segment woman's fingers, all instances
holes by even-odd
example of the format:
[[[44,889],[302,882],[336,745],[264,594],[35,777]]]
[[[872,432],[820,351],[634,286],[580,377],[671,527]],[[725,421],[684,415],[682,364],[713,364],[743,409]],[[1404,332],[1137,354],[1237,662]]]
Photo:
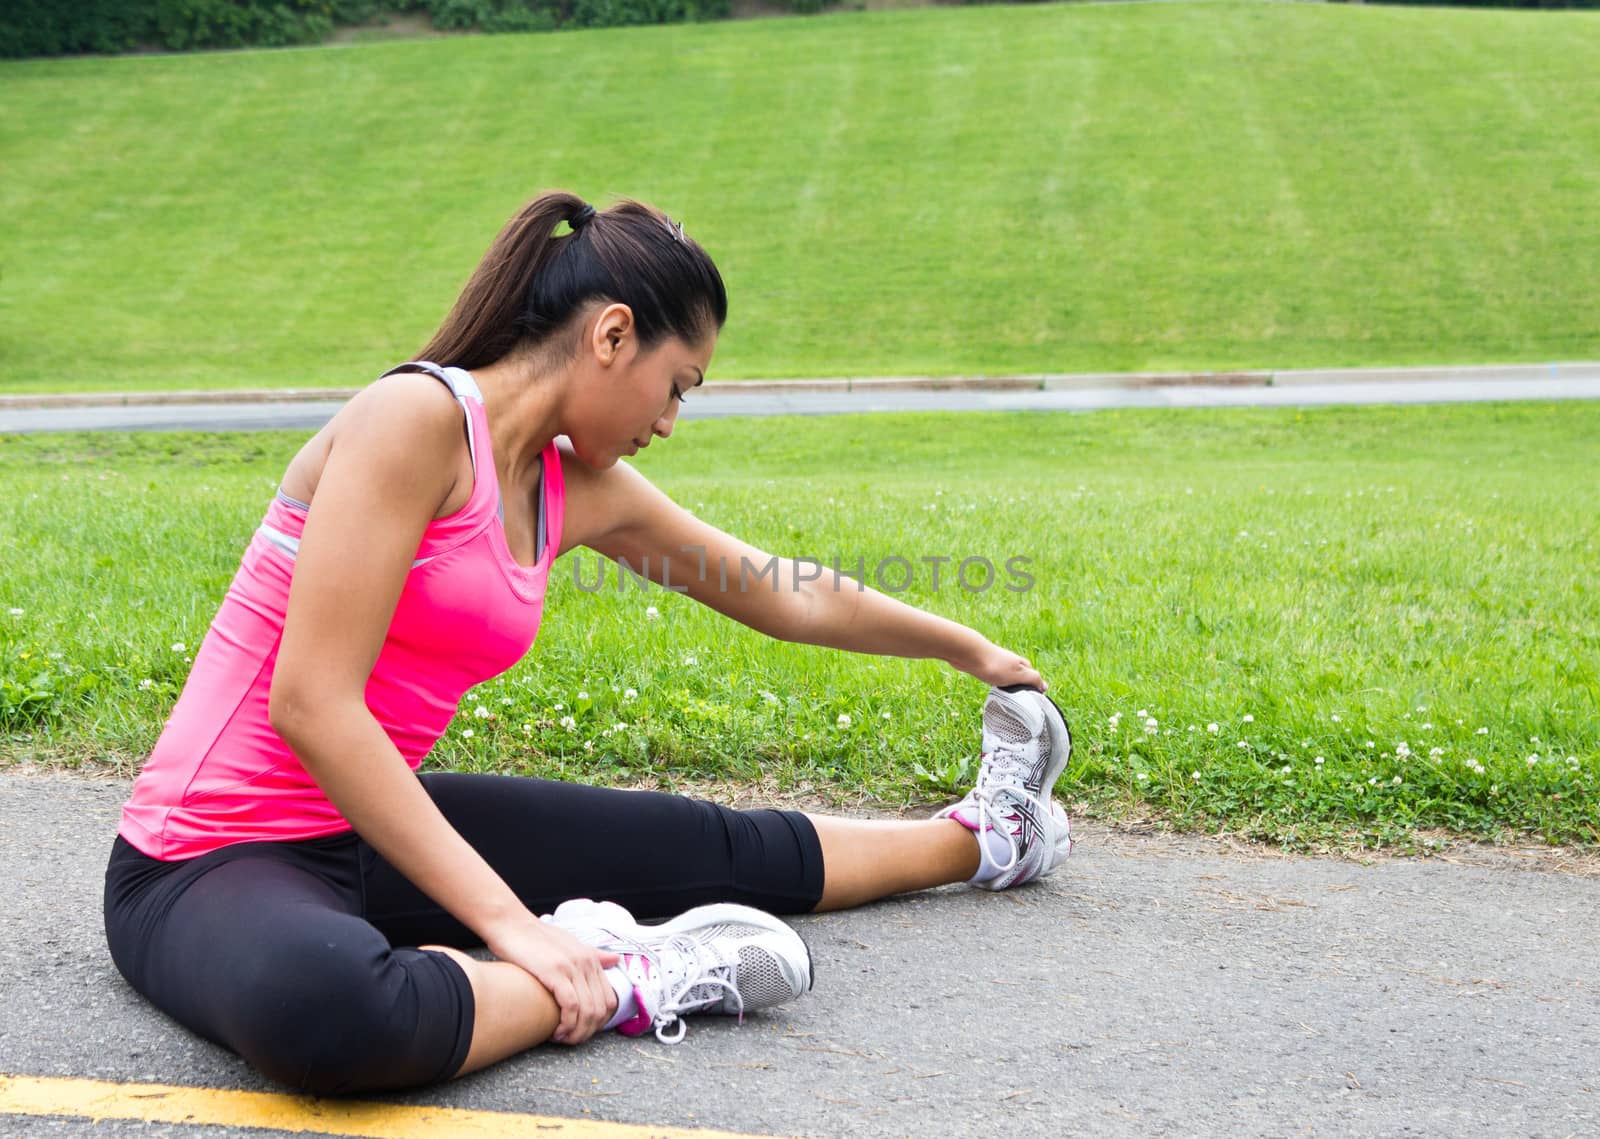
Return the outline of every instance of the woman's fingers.
[[[612,1000],[614,990],[604,970],[620,962],[620,956],[614,953],[603,953],[583,946],[574,959],[565,963],[570,969],[568,984],[551,990],[561,1011],[560,1024],[552,1038],[554,1042],[575,1045],[586,1041],[601,1029],[614,1011]]]
[[[600,1031],[610,1014],[609,999],[613,990],[597,962],[589,977],[590,987],[590,1015],[584,1029],[584,1040]]]
[[[552,996],[556,1001],[560,1013],[557,1027],[551,1039],[558,1043],[575,1043],[574,1035],[580,1023],[577,986],[569,979],[564,978],[549,986]]]

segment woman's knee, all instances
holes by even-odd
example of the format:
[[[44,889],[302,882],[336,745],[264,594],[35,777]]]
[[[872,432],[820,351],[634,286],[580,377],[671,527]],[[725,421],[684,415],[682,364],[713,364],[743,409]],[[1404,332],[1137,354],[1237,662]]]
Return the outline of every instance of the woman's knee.
[[[308,1094],[330,1095],[423,1085],[450,1077],[464,1058],[463,1015],[470,1040],[470,989],[466,990],[467,1009],[460,1009],[461,995],[446,971],[460,966],[441,964],[437,955],[405,950],[358,954],[339,953],[330,945],[326,954],[303,958],[282,972],[250,987],[239,1002],[235,1049],[266,1076]]]

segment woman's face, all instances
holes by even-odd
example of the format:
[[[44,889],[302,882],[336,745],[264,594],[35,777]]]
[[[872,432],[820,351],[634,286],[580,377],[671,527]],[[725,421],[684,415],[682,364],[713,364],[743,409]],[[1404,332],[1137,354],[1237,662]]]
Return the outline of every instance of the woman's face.
[[[589,467],[605,469],[645,448],[657,437],[667,438],[675,426],[681,394],[701,385],[715,347],[715,332],[696,345],[673,337],[642,351],[631,326],[631,314],[621,323],[606,327],[611,309],[605,311],[592,339],[594,374],[579,378],[583,407],[568,433],[577,456]]]

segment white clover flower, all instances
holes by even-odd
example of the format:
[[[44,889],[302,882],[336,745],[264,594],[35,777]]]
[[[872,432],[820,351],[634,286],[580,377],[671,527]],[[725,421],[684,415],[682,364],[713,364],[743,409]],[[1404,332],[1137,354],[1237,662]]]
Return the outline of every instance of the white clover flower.
[[[836,725],[841,728],[846,728],[852,725],[852,717],[847,713],[841,713],[837,718]]]
[[[1199,730],[1197,725],[1191,724],[1186,727],[1186,732],[1194,732]]]
[[[1415,707],[1415,712],[1421,713],[1427,711],[1427,706],[1420,705]]]
[[[141,680],[138,686],[139,690],[149,690],[153,688],[155,683],[152,678],[146,678]]]
[[[585,740],[583,750],[587,753],[592,753],[594,750],[594,745],[592,740]]]
[[[1144,723],[1146,728],[1152,729],[1158,726],[1158,721],[1152,717],[1146,717]]]
[[[588,692],[584,690],[580,690],[577,694],[577,699],[582,700],[587,700],[590,698]]]
[[[638,697],[638,693],[636,689],[630,687],[625,690],[623,694],[623,699],[629,701],[636,699]]]
[[[533,734],[534,726],[531,722],[524,722],[521,726],[521,730],[525,736]]]
[[[1243,749],[1248,748],[1249,745],[1247,741],[1239,740],[1236,744],[1236,748]]]
[[[1289,774],[1292,770],[1292,766],[1286,763],[1281,769],[1281,774]]]
[[[1146,726],[1144,730],[1145,734],[1152,736],[1158,734],[1159,728],[1152,723]]]
[[[1535,736],[1530,737],[1530,742],[1534,744],[1540,744],[1541,742],[1540,737]]]
[[[1330,718],[1332,722],[1341,722],[1341,716],[1336,713],[1332,714]]]
[[[1368,785],[1374,786],[1379,782],[1376,776],[1369,778]]]
[[[1439,747],[1430,748],[1429,754],[1430,758],[1438,758],[1443,755],[1443,749]]]
[[[464,730],[461,735],[465,739],[471,739],[475,737],[475,731],[469,728]]]
[[[570,715],[562,717],[559,721],[559,726],[569,731],[575,730],[577,725],[574,717]]]
[[[1219,725],[1215,722],[1211,722],[1207,724],[1206,731],[1212,734],[1217,734],[1220,730]]]
[[[1393,777],[1391,782],[1395,785],[1401,785],[1403,781],[1401,776],[1397,775]]]
[[[172,643],[171,647],[171,651],[175,653],[181,653],[186,651],[186,644],[181,641]]]
[[[884,710],[881,715],[884,720],[890,720],[892,717],[891,712],[887,710]]]
[[[1410,756],[1411,752],[1407,742],[1403,740],[1398,742],[1396,749],[1396,756],[1403,758]]]
[[[761,690],[759,694],[762,698],[764,702],[770,705],[776,705],[780,703],[779,698],[772,692],[765,690]]]
[[[1197,781],[1201,779],[1201,773],[1197,770],[1191,771],[1191,779]]]
[[[1476,729],[1474,734],[1479,735],[1489,735],[1489,729],[1485,726],[1481,726]]]
[[[649,605],[645,611],[645,616],[647,620],[655,620],[660,618],[659,609],[653,605]]]
[[[9,609],[9,615],[13,617],[19,617],[25,615],[25,609],[13,607]]]
[[[1319,755],[1314,758],[1314,763],[1318,766],[1324,765],[1324,757]]]
[[[1540,760],[1539,754],[1531,754],[1524,762],[1530,767],[1536,766]]]
[[[1376,747],[1375,741],[1371,740],[1366,740],[1364,746],[1369,749],[1372,749]]]
[[[683,659],[683,665],[692,667],[698,664],[697,656],[692,655],[686,655]]]
[[[1138,782],[1142,783],[1148,781],[1148,774],[1141,772],[1136,776]]]
[[[1242,723],[1254,723],[1254,716],[1251,714],[1247,714],[1242,717]]]
[[[486,706],[479,704],[474,709],[473,714],[477,719],[484,720],[491,718],[492,714]]]
[[[1141,709],[1135,714],[1140,718],[1148,718],[1150,713],[1145,709]]]
[[[511,706],[514,702],[512,698],[508,697],[500,697],[500,704],[503,706]]]

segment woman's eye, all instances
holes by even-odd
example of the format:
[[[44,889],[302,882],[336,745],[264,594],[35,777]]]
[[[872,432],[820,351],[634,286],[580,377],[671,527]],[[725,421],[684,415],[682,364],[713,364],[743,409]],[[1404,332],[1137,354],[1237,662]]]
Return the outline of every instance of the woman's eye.
[[[681,403],[686,402],[683,391],[675,387],[673,390],[674,397]]]

